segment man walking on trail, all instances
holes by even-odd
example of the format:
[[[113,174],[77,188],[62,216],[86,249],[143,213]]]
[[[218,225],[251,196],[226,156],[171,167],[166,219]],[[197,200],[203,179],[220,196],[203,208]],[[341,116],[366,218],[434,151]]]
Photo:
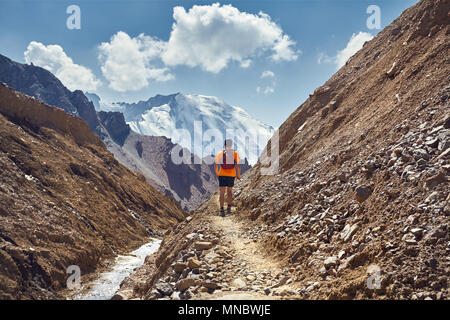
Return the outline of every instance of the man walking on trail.
[[[215,158],[215,169],[216,175],[219,179],[220,195],[219,202],[220,200],[220,212],[221,216],[225,216],[224,205],[224,201],[225,191],[227,191],[227,214],[231,213],[232,195],[232,189],[236,175],[239,180],[240,178],[240,160],[237,151],[233,150],[232,147],[233,143],[231,139],[226,139],[224,145],[224,149],[217,154]]]

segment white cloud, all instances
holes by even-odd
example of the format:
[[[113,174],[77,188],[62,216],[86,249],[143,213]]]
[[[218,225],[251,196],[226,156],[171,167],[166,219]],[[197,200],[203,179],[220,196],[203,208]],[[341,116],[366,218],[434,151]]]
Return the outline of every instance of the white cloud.
[[[101,81],[97,79],[90,69],[74,63],[71,58],[67,56],[62,47],[58,45],[48,45],[46,46],[39,42],[33,41],[29,43],[24,55],[26,63],[32,63],[45,69],[53,73],[66,87],[72,91],[78,89],[83,91],[96,90],[99,85],[101,85]]]
[[[247,68],[252,64],[252,60],[250,59],[246,59],[248,60],[243,60],[240,65],[243,68]]]
[[[169,73],[167,68],[157,68],[150,63],[158,59],[166,47],[166,43],[155,38],[141,34],[134,38],[132,38],[125,32],[120,31],[111,37],[110,42],[103,42],[99,47],[99,59],[101,62],[101,69],[104,76],[109,82],[109,86],[114,90],[122,92],[132,90],[138,90],[149,85],[149,80],[164,81],[174,79],[173,75]]]
[[[324,52],[320,52],[318,58],[317,62],[318,64],[327,63],[331,63],[333,62],[333,58],[331,58],[326,54]]]
[[[374,37],[369,33],[364,32],[360,32],[357,34],[353,34],[346,46],[343,50],[339,50],[335,56],[331,57],[326,54],[327,53],[321,52],[319,53],[317,61],[318,64],[327,63],[335,63],[338,69],[345,65],[348,59],[352,56],[363,47],[363,45],[366,41],[370,41]]]
[[[340,68],[345,65],[346,61],[358,51],[362,48],[364,43],[371,40],[374,37],[369,33],[364,32],[360,32],[357,34],[353,34],[346,47],[342,50],[338,51],[338,52],[335,59],[335,63],[337,64],[338,68]]]
[[[267,70],[262,73],[260,78],[262,79],[264,78],[273,77],[275,76],[274,72],[270,71],[271,70]]]
[[[166,49],[162,54],[162,60],[167,66],[186,65],[192,67],[199,66],[205,71],[217,73],[226,67],[230,61],[238,61],[244,68],[249,66],[249,58],[260,52],[271,51],[271,60],[278,61],[284,60],[289,61],[296,60],[299,52],[293,49],[295,42],[289,38],[277,24],[271,20],[270,16],[261,12],[256,15],[240,11],[231,5],[222,5],[216,3],[211,5],[194,5],[188,12],[182,7],[174,7],[173,17],[175,21],[172,26],[171,34]]]
[[[271,85],[273,86],[267,86],[264,90],[264,94],[266,95],[274,93],[275,89],[275,84]]]

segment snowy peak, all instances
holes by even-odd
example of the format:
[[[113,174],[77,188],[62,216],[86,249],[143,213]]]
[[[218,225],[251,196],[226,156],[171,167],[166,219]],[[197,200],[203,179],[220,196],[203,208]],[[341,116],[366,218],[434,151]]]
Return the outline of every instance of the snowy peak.
[[[132,104],[122,103],[116,103],[123,111],[127,122],[134,131],[145,135],[166,136],[202,158],[208,155],[215,153],[222,148],[223,141],[228,135],[236,142],[235,147],[252,165],[256,162],[259,155],[272,135],[274,130],[271,126],[265,124],[254,118],[242,108],[230,105],[216,97],[212,96],[176,93],[171,95],[158,95],[147,100]],[[197,143],[200,138],[201,143]]]

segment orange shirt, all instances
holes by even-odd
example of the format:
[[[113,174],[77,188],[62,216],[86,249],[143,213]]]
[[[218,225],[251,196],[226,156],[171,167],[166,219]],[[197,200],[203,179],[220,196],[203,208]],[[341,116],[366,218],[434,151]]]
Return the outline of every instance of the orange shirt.
[[[219,165],[219,176],[225,176],[236,177],[236,168],[239,163],[240,163],[240,159],[238,154],[237,151],[234,151],[234,154],[235,168],[231,169],[225,169],[219,164],[222,163],[223,161],[223,150],[216,155],[215,159],[215,163],[218,165]]]

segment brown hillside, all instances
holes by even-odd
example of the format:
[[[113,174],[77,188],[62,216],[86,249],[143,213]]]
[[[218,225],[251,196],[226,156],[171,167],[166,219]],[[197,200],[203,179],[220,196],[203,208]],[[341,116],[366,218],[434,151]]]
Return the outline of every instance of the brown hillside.
[[[184,219],[184,213],[173,199],[160,193],[146,183],[143,176],[133,172],[118,163],[104,145],[83,120],[67,114],[61,109],[49,106],[0,84],[0,299],[58,298],[57,291],[65,287],[66,269],[69,265],[78,265],[83,275],[92,272],[104,259],[129,250],[138,246],[151,236],[161,235],[167,228]]]
[[[323,85],[316,90],[280,127],[280,171],[275,175],[262,177],[260,162],[246,174],[236,189],[237,209],[233,216],[219,220],[215,197],[198,209],[189,223],[183,223],[163,242],[158,254],[148,260],[140,273],[147,276],[135,281],[134,289],[147,298],[218,298],[229,295],[247,298],[255,297],[317,299],[449,299],[449,234],[450,106],[449,20],[450,0],[423,0],[410,8],[369,42]],[[211,249],[198,248],[202,239],[210,241]],[[366,285],[371,280],[375,287]]]

